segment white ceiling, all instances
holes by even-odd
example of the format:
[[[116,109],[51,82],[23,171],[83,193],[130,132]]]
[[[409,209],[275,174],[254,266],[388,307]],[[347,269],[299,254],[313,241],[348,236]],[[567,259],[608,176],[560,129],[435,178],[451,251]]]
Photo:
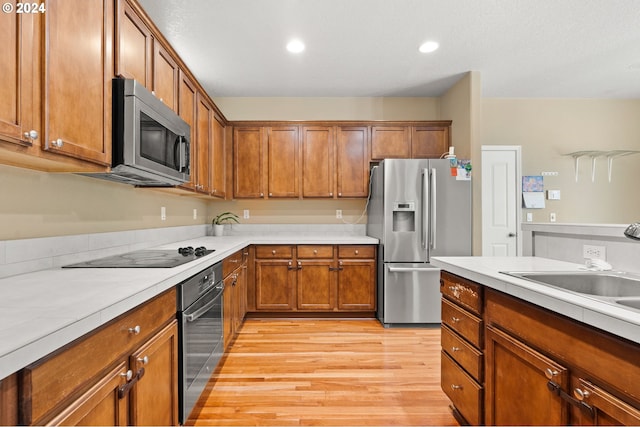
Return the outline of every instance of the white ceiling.
[[[330,97],[351,96],[440,96],[468,70],[480,71],[483,97],[616,98],[640,98],[640,0],[138,0],[211,97],[278,96]],[[300,55],[289,54],[284,47],[293,36],[303,40],[307,49]],[[420,54],[417,49],[426,39],[440,42],[440,49],[430,54]]]

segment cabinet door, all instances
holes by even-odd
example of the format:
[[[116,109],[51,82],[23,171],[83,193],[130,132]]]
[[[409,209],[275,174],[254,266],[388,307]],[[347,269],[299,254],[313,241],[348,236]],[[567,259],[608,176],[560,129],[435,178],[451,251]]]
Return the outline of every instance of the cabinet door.
[[[333,260],[305,260],[303,261],[298,261],[296,283],[297,281],[297,308],[300,310],[312,310],[319,311],[333,310],[336,304],[335,302],[336,298],[335,272],[332,270]]]
[[[127,364],[123,361],[118,366],[96,381],[91,388],[49,422],[48,425],[69,425],[92,426],[113,426],[128,425],[128,399],[119,397],[119,388],[126,383]]]
[[[302,127],[302,196],[310,198],[315,197],[324,197],[329,198],[334,196],[334,129],[331,127]]]
[[[111,165],[111,90],[113,71],[114,6],[112,0],[52,0],[47,2],[45,33],[45,42],[48,47],[44,63],[45,69],[44,85],[45,89],[44,106],[46,129],[45,149],[58,153],[104,165]]]
[[[137,351],[130,357],[130,367],[134,371],[134,375],[144,368],[144,374],[133,387],[130,392],[130,402],[131,406],[130,417],[131,425],[173,426],[178,424],[178,346],[177,321],[174,320],[150,339]]]
[[[196,191],[209,194],[210,188],[210,158],[211,136],[212,107],[205,97],[198,93],[196,99],[196,115],[197,119],[196,142],[195,147],[191,147],[196,153],[195,171],[191,170],[196,175],[195,186]]]
[[[513,337],[488,325],[486,329],[486,347],[485,351],[486,369],[485,376],[486,380],[485,421],[487,425],[568,425],[568,409],[566,403],[555,390],[567,390],[568,382],[568,373],[566,369]]]
[[[361,311],[371,311],[376,309],[375,290],[376,292],[376,262],[373,260],[339,260],[338,285],[338,310]]]
[[[153,91],[156,97],[160,99],[170,108],[175,111],[178,111],[178,98],[177,94],[178,90],[179,68],[176,61],[167,50],[158,40],[154,40],[153,86]]]
[[[211,122],[212,124],[212,140],[211,149],[212,147],[210,165],[212,169],[211,174],[212,183],[211,194],[216,197],[226,199],[226,151],[225,126],[220,118],[214,114]]]
[[[337,196],[346,198],[367,197],[369,190],[369,178],[368,127],[342,127],[337,130],[336,148],[337,180]]]
[[[632,425],[636,426],[640,425],[640,410],[632,406],[590,382],[582,378],[574,378],[574,385],[573,394],[579,403],[572,410],[571,420],[573,425]]]
[[[387,158],[410,158],[411,154],[411,139],[410,127],[398,126],[373,126],[371,137],[371,155],[373,160],[381,160]]]
[[[33,139],[24,135],[25,132],[35,131],[40,134],[40,124],[37,119],[37,92],[39,79],[37,65],[37,21],[40,17],[33,14],[1,13],[0,18],[0,40],[4,41],[0,52],[0,98],[0,140],[6,141],[23,145],[32,145]]]
[[[153,41],[153,37],[150,30],[137,13],[126,0],[118,0],[117,4],[116,39],[115,70],[117,75],[136,80],[150,90],[153,90],[152,79]]]
[[[233,169],[234,177],[234,197],[241,198],[260,198],[264,196],[263,175],[263,132],[261,127],[236,127],[233,132],[234,154],[234,165]]]
[[[295,272],[292,260],[257,260],[255,263],[256,291],[256,309],[261,310],[266,310],[289,311],[294,309],[296,300],[294,287],[295,279]]]
[[[268,197],[293,198],[299,196],[299,156],[298,127],[272,127],[267,129],[268,159]]]
[[[439,126],[432,127],[412,127],[411,146],[411,158],[440,158],[444,152],[448,152],[449,144],[449,127]]]
[[[195,172],[197,168],[197,148],[196,104],[197,92],[195,84],[192,81],[184,72],[181,72],[179,83],[179,104],[178,112],[180,116],[190,127],[190,140],[192,145],[190,151],[190,182],[183,184],[182,187],[195,190],[197,177]]]

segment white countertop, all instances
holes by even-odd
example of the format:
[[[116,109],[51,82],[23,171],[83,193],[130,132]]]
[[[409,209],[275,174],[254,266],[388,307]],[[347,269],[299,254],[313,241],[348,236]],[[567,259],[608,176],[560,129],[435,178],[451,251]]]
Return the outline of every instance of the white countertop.
[[[597,298],[560,289],[555,287],[538,284],[528,280],[500,273],[506,271],[518,272],[535,271],[575,271],[586,270],[583,265],[536,257],[435,257],[431,260],[433,265],[454,274],[458,275],[550,310],[638,343],[640,343],[640,311],[606,302]]]
[[[176,249],[183,246],[205,246],[209,249],[216,249],[213,253],[183,265],[172,268],[81,268],[67,269],[57,268],[9,277],[0,280],[0,380],[152,298],[212,264],[251,244],[377,244],[377,239],[365,236],[310,235],[279,235],[212,237],[202,237],[160,246],[153,249]]]

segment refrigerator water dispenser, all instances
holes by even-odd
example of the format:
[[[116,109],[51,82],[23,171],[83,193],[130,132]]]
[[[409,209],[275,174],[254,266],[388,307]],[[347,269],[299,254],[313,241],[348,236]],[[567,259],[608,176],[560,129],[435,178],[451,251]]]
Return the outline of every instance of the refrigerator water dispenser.
[[[415,202],[395,202],[393,209],[393,232],[415,232]]]

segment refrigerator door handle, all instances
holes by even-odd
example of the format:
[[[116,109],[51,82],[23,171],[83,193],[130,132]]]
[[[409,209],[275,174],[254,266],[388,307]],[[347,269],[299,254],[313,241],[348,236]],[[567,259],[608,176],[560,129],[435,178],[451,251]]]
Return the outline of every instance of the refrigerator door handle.
[[[422,174],[422,182],[421,213],[422,211],[421,220],[421,245],[423,249],[427,249],[427,243],[429,239],[428,232],[429,234],[429,229],[428,225],[430,221],[429,214],[427,208],[429,200],[429,188],[430,182],[429,175],[430,173],[428,169],[423,169]]]
[[[440,269],[439,268],[431,267],[388,267],[388,271],[391,272],[418,272],[427,271],[431,272],[440,271]]]
[[[430,194],[431,192],[430,209],[431,207],[429,227],[430,231],[430,248],[434,250],[436,249],[437,226],[436,210],[437,212],[437,191],[436,170],[434,167],[431,171],[431,175],[430,179],[431,187]]]

